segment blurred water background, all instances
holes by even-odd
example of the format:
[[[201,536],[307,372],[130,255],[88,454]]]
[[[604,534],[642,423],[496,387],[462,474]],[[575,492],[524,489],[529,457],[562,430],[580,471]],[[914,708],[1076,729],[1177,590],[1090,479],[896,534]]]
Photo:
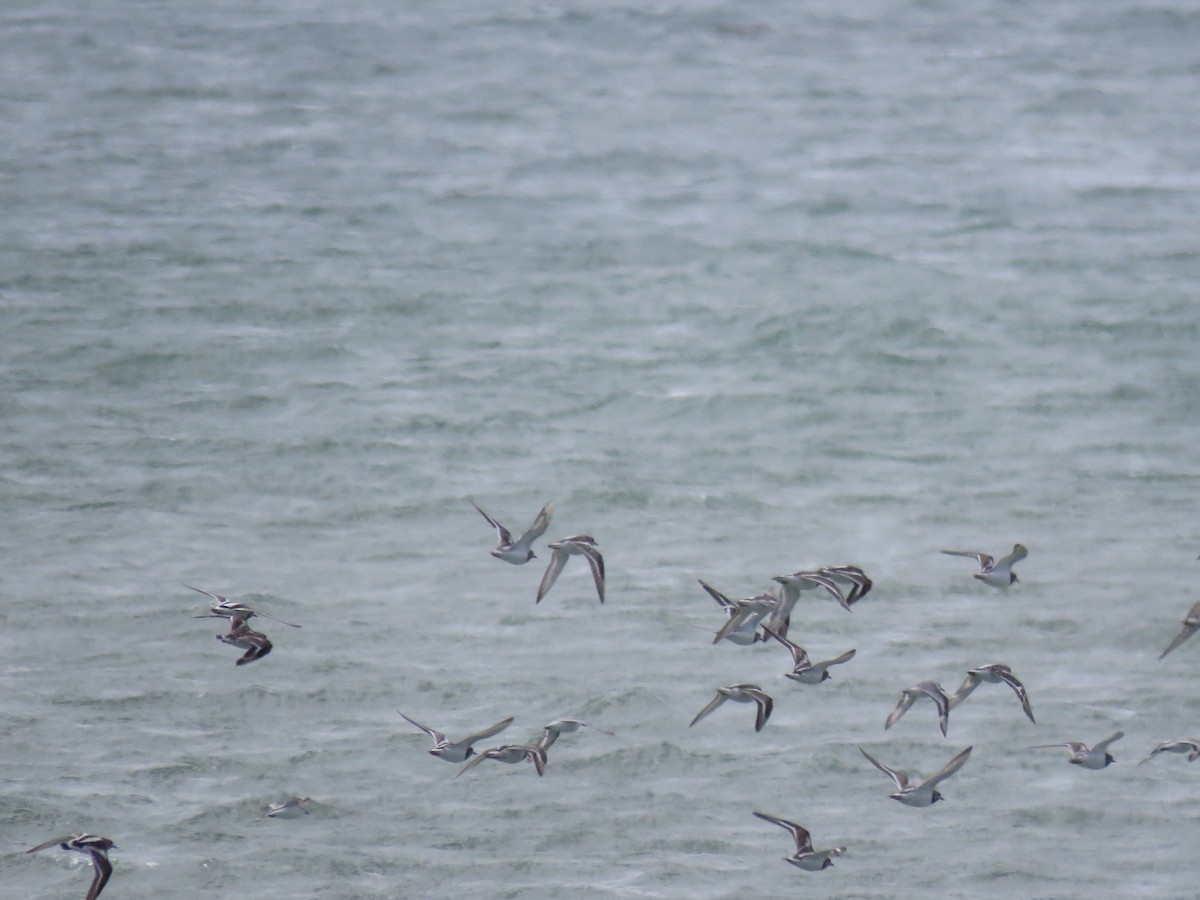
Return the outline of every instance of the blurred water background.
[[[1172,754],[1135,767],[1158,741],[1200,732],[1199,644],[1157,660],[1197,596],[1200,212],[1200,10],[1185,2],[550,3],[10,1],[0,17],[0,896],[81,896],[91,875],[81,855],[23,850],[59,832],[91,830],[117,841],[107,897],[407,897],[1194,897],[1200,769]],[[817,689],[788,682],[784,649],[710,644],[722,618],[697,578],[741,598],[783,572],[834,562],[864,566],[877,586],[849,615],[824,598],[802,604],[792,634],[817,657],[859,651]],[[532,738],[547,719],[575,714],[613,732],[565,735],[545,774],[489,762],[458,778],[396,710],[455,735],[516,715],[500,741]],[[545,540],[590,532],[607,557],[608,599],[602,608],[578,558],[540,605],[532,602],[545,558],[518,569],[488,557],[495,538],[470,499],[519,532],[547,500],[558,506]],[[920,705],[885,734],[882,725],[902,686],[929,677],[955,688],[968,665],[1006,661],[1028,685],[1038,725],[1027,722],[1007,689],[986,685],[952,716],[947,740]],[[245,668],[184,582],[257,604],[303,629],[258,619],[275,652]],[[968,744],[975,753],[932,809],[903,808],[857,750],[927,775]],[[756,809],[802,822],[818,845],[850,848],[832,870],[807,874],[784,864],[789,836],[750,815]],[[1018,540],[1031,549],[1012,591],[987,589],[944,546],[1003,553]],[[755,680],[777,699],[772,721],[756,736],[752,709],[732,703],[687,728],[718,685]],[[1121,728],[1114,767],[1091,773],[1031,744],[1098,740]],[[263,818],[266,804],[311,795],[311,815],[290,822]]]

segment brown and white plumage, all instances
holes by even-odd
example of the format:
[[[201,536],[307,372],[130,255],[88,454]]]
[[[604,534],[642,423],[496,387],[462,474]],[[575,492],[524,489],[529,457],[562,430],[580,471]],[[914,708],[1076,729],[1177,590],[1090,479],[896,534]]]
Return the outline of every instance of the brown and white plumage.
[[[435,742],[429,754],[452,763],[462,763],[475,754],[472,744],[493,736],[506,728],[514,721],[514,717],[509,717],[487,728],[454,741],[449,740],[444,733],[426,726],[414,720],[398,710],[397,711],[406,721],[423,732]]]
[[[1020,700],[1024,712],[1031,722],[1036,723],[1024,685],[1015,676],[1009,666],[999,663],[991,663],[968,670],[966,677],[955,693],[949,697],[949,708],[953,709],[970,695],[982,682],[1001,683],[1008,685]]]
[[[846,851],[846,847],[837,847],[819,851],[814,851],[808,830],[794,822],[760,812],[754,811],[754,816],[786,829],[791,835],[795,843],[796,848],[792,856],[784,858],[786,862],[806,871],[820,871],[833,865],[832,858],[841,857]]]
[[[988,554],[975,551],[941,550],[943,554],[976,559],[980,569],[973,577],[991,586],[1005,588],[1019,580],[1012,568],[1015,563],[1026,558],[1028,554],[1028,549],[1019,543],[1014,545],[1012,552],[996,561]]]
[[[230,619],[237,618],[248,620],[256,615],[261,616],[291,627],[300,628],[300,625],[286,622],[260,610],[256,610],[240,602],[230,600],[226,597],[182,583],[183,586],[212,598],[215,602],[210,608],[209,614],[194,618],[204,618],[213,617]]]
[[[539,777],[544,775],[547,759],[546,749],[542,746],[513,744],[507,744],[485,750],[466,763],[454,777],[457,777],[485,760],[491,760],[511,764],[515,764],[528,759],[534,766]]]
[[[112,873],[112,866],[108,859],[108,851],[117,847],[110,839],[87,833],[74,835],[66,835],[49,840],[29,849],[26,853],[34,853],[56,845],[65,850],[71,850],[86,854],[90,857],[94,870],[94,875],[85,900],[96,900],[107,883]]]
[[[1119,731],[1109,737],[1098,742],[1090,748],[1083,743],[1073,741],[1054,744],[1037,745],[1032,749],[1044,749],[1064,747],[1070,750],[1072,756],[1067,762],[1089,769],[1096,770],[1104,768],[1114,762],[1115,758],[1107,752],[1109,745],[1123,737],[1124,733]]]
[[[490,551],[491,556],[514,565],[521,565],[536,557],[532,549],[532,544],[546,531],[554,511],[554,506],[552,502],[544,505],[531,525],[515,542],[508,529],[483,510],[472,500],[472,504],[486,521],[497,531],[498,546]]]
[[[758,630],[758,620],[753,621],[744,618],[738,626],[724,635],[724,639],[739,645],[749,645],[766,639]],[[742,611],[737,602],[732,600],[721,592],[702,580],[699,580],[700,585],[724,610],[730,621]]]
[[[948,727],[949,699],[940,685],[936,682],[929,680],[924,680],[902,690],[900,700],[885,721],[885,730],[889,729],[897,721],[903,716],[917,699],[922,696],[927,696],[935,703],[939,716],[939,723],[942,734],[946,736]]]
[[[973,748],[969,746],[954,756],[942,769],[919,784],[913,784],[906,772],[891,769],[860,747],[861,754],[878,769],[889,777],[897,787],[897,791],[889,796],[906,805],[917,807],[924,807],[945,799],[935,787],[938,783],[958,771],[967,761]]]
[[[227,634],[215,636],[220,641],[247,651],[235,662],[238,667],[263,658],[271,652],[273,646],[270,640],[263,634],[249,628],[244,619],[235,617],[230,619],[230,630]]]
[[[1141,766],[1163,752],[1180,753],[1188,753],[1187,762],[1193,762],[1200,757],[1200,738],[1183,738],[1164,741],[1155,746],[1149,755],[1137,764]]]
[[[832,677],[828,670],[831,666],[843,664],[855,656],[856,650],[852,649],[833,659],[814,662],[810,658],[805,648],[780,635],[764,625],[763,632],[788,648],[793,658],[793,671],[784,676],[804,684],[816,685]]]
[[[728,700],[743,703],[756,703],[756,715],[755,728],[756,732],[761,731],[769,718],[773,709],[773,699],[756,684],[740,683],[724,687],[718,688],[716,697],[705,706],[689,724],[690,728]]]
[[[604,560],[593,538],[587,535],[576,535],[548,544],[553,554],[540,583],[535,602],[539,602],[547,594],[558,578],[570,555],[581,555],[588,561],[601,604],[605,601],[605,577]]]

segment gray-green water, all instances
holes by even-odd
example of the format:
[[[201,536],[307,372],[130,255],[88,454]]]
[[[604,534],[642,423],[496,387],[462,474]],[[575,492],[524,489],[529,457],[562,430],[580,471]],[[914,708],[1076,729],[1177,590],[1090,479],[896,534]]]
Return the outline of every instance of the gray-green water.
[[[117,842],[108,897],[833,897],[1186,897],[1195,895],[1199,768],[1172,754],[1135,767],[1157,741],[1200,732],[1196,644],[1157,661],[1196,595],[1199,354],[1200,121],[1195,104],[1200,16],[1189,3],[514,4],[10,2],[0,19],[0,897],[83,896],[90,875],[82,856],[21,851],[59,832],[93,830]],[[783,648],[710,645],[721,616],[696,579],[743,597],[802,565],[862,564],[877,586],[849,615],[823,599],[801,607],[794,633],[817,657],[859,651],[819,689],[790,683]],[[516,715],[502,739],[525,740],[550,718],[578,714],[615,733],[564,736],[545,773],[487,763],[458,778],[396,710],[455,734]],[[535,607],[541,560],[517,569],[489,558],[494,536],[469,499],[518,530],[551,498],[559,509],[546,538],[591,532],[608,560],[608,602],[601,608],[579,559]],[[925,677],[956,687],[968,665],[1007,661],[1027,684],[1039,725],[1030,725],[1006,689],[986,685],[954,714],[945,740],[925,707],[882,731],[900,687]],[[303,629],[263,622],[275,652],[242,669],[183,581],[259,604]],[[975,753],[932,809],[903,808],[856,748],[925,775],[969,743]],[[1010,593],[977,586],[946,545],[1001,552],[1019,540],[1031,550]],[[833,870],[806,874],[784,864],[788,835],[750,815],[756,808],[806,824],[818,846],[849,846]],[[755,736],[750,708],[731,703],[689,730],[717,685],[756,680],[777,698],[773,719]],[[1030,744],[1100,739],[1120,727],[1116,766],[1090,773]],[[312,815],[292,822],[263,818],[267,803],[312,795]]]

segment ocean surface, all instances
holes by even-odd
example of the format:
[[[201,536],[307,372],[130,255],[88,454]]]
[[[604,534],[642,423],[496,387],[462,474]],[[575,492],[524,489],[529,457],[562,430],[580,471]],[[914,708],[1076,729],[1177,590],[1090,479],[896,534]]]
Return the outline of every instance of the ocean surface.
[[[1136,766],[1160,740],[1200,734],[1200,640],[1157,659],[1200,594],[1200,303],[1200,9],[1192,2],[381,2],[6,2],[0,20],[0,898],[82,897],[92,873],[81,854],[23,851],[58,833],[93,831],[117,842],[106,898],[895,898],[1193,898],[1200,875],[1200,765],[1170,753]],[[739,598],[764,591],[773,575],[840,562],[863,566],[876,588],[849,613],[812,594],[797,607],[792,635],[818,659],[858,650],[818,688],[792,683],[783,647],[711,644],[723,617],[697,579]],[[533,739],[552,717],[581,716],[601,729],[563,736],[544,772],[487,762],[458,777],[396,710],[457,737],[515,715],[496,743]],[[927,702],[883,731],[901,688],[928,677],[954,690],[970,665],[1007,662],[1028,687],[1036,726],[1004,686],[983,685],[940,732]],[[255,619],[275,651],[245,667],[187,583],[244,601],[304,627]],[[975,751],[933,808],[905,808],[857,749],[926,776],[967,745]],[[594,535],[608,567],[603,607],[579,557],[536,605],[549,539]],[[471,500],[519,533],[548,500],[557,508],[534,562],[515,568],[488,556],[496,537]],[[1011,590],[989,589],[943,547],[1003,554],[1017,541],[1030,548]],[[754,810],[801,822],[819,847],[847,846],[835,867],[814,874],[784,864],[793,844]],[[756,735],[751,707],[730,703],[688,728],[718,686],[750,680],[775,697],[774,716]],[[1099,740],[1121,729],[1112,767],[1086,772],[1040,744]],[[267,804],[309,795],[311,814],[288,822],[264,817]]]

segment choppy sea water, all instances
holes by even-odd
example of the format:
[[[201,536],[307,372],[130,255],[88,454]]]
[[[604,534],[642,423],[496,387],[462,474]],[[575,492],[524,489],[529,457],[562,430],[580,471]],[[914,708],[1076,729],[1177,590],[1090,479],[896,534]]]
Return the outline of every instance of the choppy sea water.
[[[1193,644],[1157,661],[1195,599],[1198,356],[1197,12],[1186,3],[902,4],[134,4],[11,3],[0,12],[0,652],[0,896],[82,895],[90,876],[82,856],[21,851],[55,834],[87,829],[114,839],[112,897],[788,897],[1187,897],[1195,894],[1199,770],[1172,754],[1135,766],[1159,740],[1200,733]],[[877,585],[851,614],[816,598],[799,609],[793,635],[817,657],[859,651],[817,689],[788,682],[783,648],[710,644],[721,617],[697,578],[740,598],[794,569],[843,561],[864,566]],[[614,733],[564,735],[545,774],[485,762],[459,779],[395,710],[457,735],[515,715],[502,740],[528,740],[550,718],[576,714]],[[514,568],[487,556],[495,538],[470,499],[519,531],[548,499],[558,507],[546,539],[590,532],[607,560],[608,602],[599,607],[585,566],[573,559],[547,599],[532,603],[545,558]],[[968,665],[1008,662],[1029,687],[1036,727],[1004,688],[986,685],[952,714],[948,739],[920,705],[885,734],[882,725],[902,686],[931,677],[954,689]],[[304,628],[264,622],[274,653],[241,669],[184,581],[254,603]],[[857,749],[925,775],[970,744],[974,755],[931,809],[903,808]],[[802,822],[820,846],[847,845],[833,870],[807,874],[784,864],[788,835],[750,815],[756,809]],[[1010,592],[987,589],[944,546],[1002,552],[1019,540],[1031,549]],[[730,703],[690,730],[686,725],[719,685],[757,680],[777,699],[772,721],[756,736],[749,708]],[[1115,766],[1089,773],[1032,744],[1099,739],[1122,729]],[[311,815],[290,822],[263,818],[266,804],[311,795]]]

